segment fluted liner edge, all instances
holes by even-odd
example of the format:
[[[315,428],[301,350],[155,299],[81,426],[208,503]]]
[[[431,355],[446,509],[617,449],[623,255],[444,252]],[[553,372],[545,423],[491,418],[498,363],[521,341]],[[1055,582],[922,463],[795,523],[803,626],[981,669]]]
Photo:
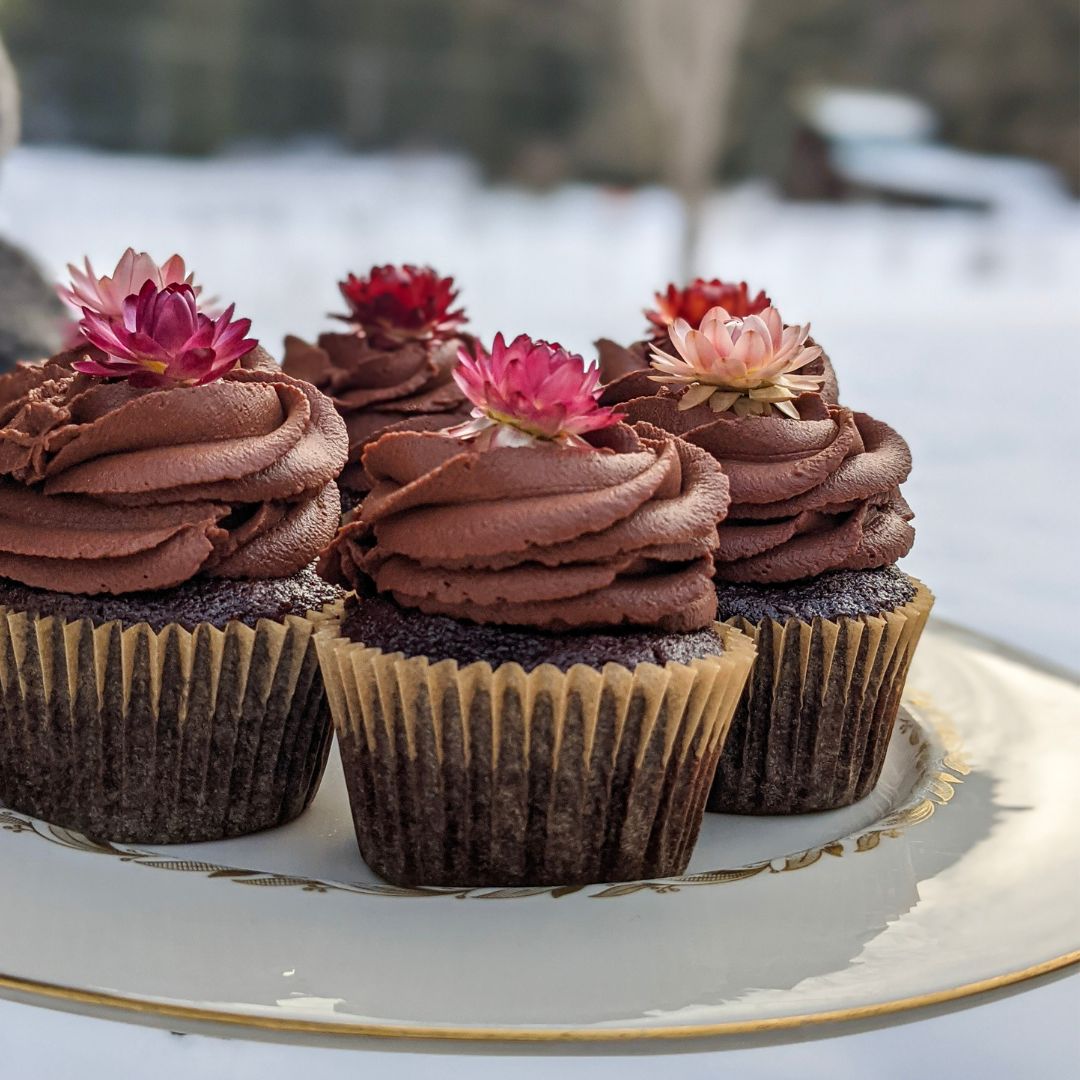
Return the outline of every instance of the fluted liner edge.
[[[728,621],[755,640],[758,655],[742,700],[736,709],[706,808],[711,812],[743,814],[785,814],[823,811],[849,805],[867,796],[879,780],[910,664],[933,603],[933,596],[923,583],[911,578],[917,591],[910,602],[882,615],[806,621],[797,618],[756,624],[737,617]]]
[[[727,729],[754,657],[752,642],[734,627],[716,626],[725,643],[722,654],[687,664],[639,664],[632,670],[610,662],[600,671],[578,664],[564,672],[549,664],[526,673],[519,664],[436,662],[381,652],[322,629],[316,641],[340,748],[360,850],[366,862],[383,878],[398,885],[458,886],[568,885],[674,875],[684,871],[700,827],[706,798]]]
[[[148,625],[41,617],[0,607],[0,804],[98,839],[134,843],[173,843],[207,841],[250,833],[294,819],[314,798],[326,763],[332,731],[313,635],[322,615],[259,621],[254,629],[234,620],[223,630],[202,623],[193,632],[173,623],[156,632]]]

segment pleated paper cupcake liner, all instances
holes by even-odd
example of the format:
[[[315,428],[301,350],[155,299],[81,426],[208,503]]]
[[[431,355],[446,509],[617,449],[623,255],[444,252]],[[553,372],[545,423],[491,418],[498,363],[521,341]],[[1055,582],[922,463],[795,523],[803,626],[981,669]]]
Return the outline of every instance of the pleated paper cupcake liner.
[[[673,875],[684,871],[701,824],[705,802],[727,728],[754,659],[752,642],[733,627],[721,627],[723,654],[687,664],[638,664],[633,670],[611,663],[600,671],[578,664],[565,672],[546,664],[527,673],[517,663],[468,665],[388,654],[325,631],[315,635],[338,737],[359,845],[365,862],[382,878],[399,885],[460,886],[567,885]]]
[[[259,621],[255,629],[233,620],[222,630],[203,623],[192,632],[174,623],[156,632],[144,623],[124,628],[121,623],[34,616],[0,607],[0,804],[96,838],[129,843],[175,843],[207,841],[246,834],[285,823],[301,813],[315,796],[325,765],[333,732],[312,635],[322,615]]]
[[[934,601],[931,592],[915,578],[916,594],[909,603],[879,616],[846,617],[835,620],[765,620],[756,625],[738,617],[728,621],[755,640],[758,656],[744,695],[735,713],[706,808],[711,812],[745,814],[789,814],[828,810],[846,806],[867,796],[879,779],[912,657]]]

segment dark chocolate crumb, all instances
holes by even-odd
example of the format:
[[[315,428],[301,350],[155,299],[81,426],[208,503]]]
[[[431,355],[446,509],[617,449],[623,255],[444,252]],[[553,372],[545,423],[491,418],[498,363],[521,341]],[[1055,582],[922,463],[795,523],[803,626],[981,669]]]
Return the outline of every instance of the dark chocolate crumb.
[[[344,516],[350,513],[364,500],[368,492],[344,487],[338,484],[341,504],[341,513]]]
[[[711,628],[685,633],[648,632],[637,629],[601,631],[546,632],[529,628],[475,624],[404,608],[384,597],[358,598],[351,596],[346,600],[343,633],[354,641],[392,653],[401,652],[407,657],[424,656],[433,663],[450,658],[462,665],[485,660],[494,668],[505,662],[517,662],[528,672],[543,664],[552,664],[564,672],[578,662],[598,670],[611,661],[631,669],[644,661],[662,666],[670,661],[686,664],[697,658],[717,655],[723,651],[722,638]]]
[[[253,628],[261,618],[279,620],[290,614],[302,615],[342,596],[342,590],[322,580],[311,565],[287,578],[252,580],[228,579],[195,579],[171,589],[115,596],[105,595],[88,596],[38,589],[0,578],[0,605],[15,611],[24,611],[40,616],[56,615],[70,621],[88,617],[96,624],[118,620],[126,626],[147,622],[155,632],[172,623],[177,623],[189,630],[204,622],[223,630],[227,622],[235,620]]]
[[[726,619],[738,616],[754,623],[767,619],[782,621],[793,617],[808,621],[818,617],[824,619],[877,615],[897,609],[912,600],[917,590],[911,579],[895,566],[865,570],[843,570],[830,572],[807,580],[771,585],[717,582],[718,618]]]

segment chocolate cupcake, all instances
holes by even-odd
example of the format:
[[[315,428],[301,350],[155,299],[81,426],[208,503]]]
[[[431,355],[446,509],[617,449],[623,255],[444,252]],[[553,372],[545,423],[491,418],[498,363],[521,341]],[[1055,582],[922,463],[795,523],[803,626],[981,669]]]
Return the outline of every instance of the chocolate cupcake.
[[[752,645],[737,629],[716,624],[711,557],[729,497],[722,471],[707,454],[658,430],[629,428],[595,402],[597,374],[563,349],[520,337],[507,347],[499,336],[491,353],[463,362],[456,375],[476,407],[473,421],[445,433],[390,432],[368,447],[363,459],[372,487],[358,519],[341,530],[320,568],[332,581],[355,586],[359,595],[346,600],[339,626],[319,631],[317,643],[339,740],[361,853],[375,871],[395,884],[473,886],[582,883],[681,873],[689,859],[728,724],[753,659]]]
[[[340,511],[334,477],[345,462],[345,428],[329,401],[309,384],[284,376],[229,309],[215,319],[201,312],[191,279],[141,257],[109,279],[77,281],[73,293],[82,306],[85,347],[0,378],[0,803],[105,840],[142,843],[195,842],[239,835],[283,823],[301,812],[318,788],[329,746],[330,721],[313,641],[319,610],[337,596],[310,566],[334,534]]]
[[[817,391],[827,377],[811,368],[821,350],[809,344],[808,327],[785,326],[774,308],[740,319],[719,308],[706,314],[698,331],[679,319],[672,325],[670,354],[654,346],[652,374],[617,378],[603,391],[606,404],[621,403],[630,419],[655,425],[711,453],[730,481],[731,507],[721,527],[715,559],[719,617],[754,637],[759,652],[754,672],[734,719],[708,806],[718,812],[777,814],[825,810],[845,806],[869,794],[880,774],[910,662],[933,601],[926,587],[893,567],[912,545],[911,512],[899,490],[912,465],[906,442],[886,424],[828,401]]]
[[[462,333],[464,310],[452,307],[457,297],[452,278],[440,278],[432,268],[377,266],[363,279],[352,274],[338,285],[350,311],[339,318],[351,325],[349,331],[321,333],[315,346],[291,335],[285,339],[284,371],[314,384],[332,399],[346,423],[349,437],[349,461],[339,480],[346,509],[354,507],[368,490],[361,462],[364,447],[386,430],[434,431],[462,422],[470,408],[451,376],[459,348],[472,340]]]

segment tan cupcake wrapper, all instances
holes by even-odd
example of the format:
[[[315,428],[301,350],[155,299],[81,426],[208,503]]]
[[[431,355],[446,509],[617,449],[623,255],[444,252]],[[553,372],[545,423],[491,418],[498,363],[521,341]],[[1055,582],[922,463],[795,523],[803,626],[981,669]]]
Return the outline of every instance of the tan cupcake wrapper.
[[[848,805],[868,795],[879,778],[912,657],[933,605],[933,596],[923,583],[911,578],[917,592],[910,602],[883,615],[807,621],[796,618],[754,624],[738,617],[727,621],[755,640],[758,656],[743,698],[735,713],[708,802],[709,812],[749,814],[786,814],[826,810]]]
[[[173,623],[156,632],[150,626],[33,615],[0,608],[0,802],[13,809],[98,838],[131,843],[198,842],[245,834],[284,823],[298,815],[311,801],[321,780],[331,740],[331,727],[313,637],[325,614],[259,621],[255,629],[233,620],[223,630],[201,623],[193,632]]]
[[[359,845],[365,861],[384,879],[399,885],[454,886],[565,885],[671,875],[684,871],[701,824],[705,801],[726,732],[755,655],[750,640],[733,627],[717,626],[725,644],[723,654],[687,664],[639,664],[632,670],[610,662],[600,671],[578,664],[565,672],[546,664],[526,673],[517,663],[467,665],[387,654],[323,629],[315,639],[340,746]]]

